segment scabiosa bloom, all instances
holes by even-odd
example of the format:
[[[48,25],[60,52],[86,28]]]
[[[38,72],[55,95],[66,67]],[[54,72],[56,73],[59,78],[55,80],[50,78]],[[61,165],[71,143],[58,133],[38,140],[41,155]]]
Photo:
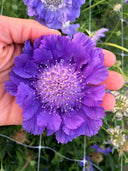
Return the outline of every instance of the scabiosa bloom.
[[[72,22],[76,21],[74,20],[79,17],[80,13],[80,9],[81,5],[85,3],[85,0],[49,0],[23,0],[26,6],[27,4],[28,8],[28,14],[29,16],[33,16],[42,24],[50,28],[57,29],[61,29],[63,24],[68,21]]]
[[[96,45],[97,41],[101,38],[99,37],[105,37],[104,31],[105,32],[109,31],[108,30],[107,28],[102,28],[100,29],[94,33],[93,37],[92,38],[92,39]]]
[[[128,0],[124,1],[122,2],[124,3],[128,3]]]
[[[65,23],[62,27],[62,31],[65,35],[66,33],[70,38],[74,37],[72,36],[75,35],[77,32],[76,28],[77,29],[81,26],[78,24],[70,24],[69,20],[68,22]]]
[[[107,155],[108,152],[112,152],[112,148],[111,150],[110,147],[108,147],[105,149],[102,148],[95,144],[94,145],[90,147],[93,149],[96,149],[96,152],[99,153],[104,153],[102,154]]]
[[[102,119],[105,115],[104,108],[100,106],[102,102],[105,92],[105,85],[97,85],[107,78],[108,72],[103,64],[104,60],[104,56],[101,49],[95,47],[91,39],[83,33],[76,33],[71,42],[70,37],[53,35],[43,36],[36,40],[32,46],[29,41],[26,42],[22,54],[15,59],[15,65],[10,74],[11,81],[6,81],[6,88],[7,92],[15,96],[17,102],[23,110],[23,128],[34,135],[40,135],[47,127],[47,135],[49,136],[56,132],[56,138],[58,142],[65,143],[81,135],[91,136],[97,134],[102,124]]]

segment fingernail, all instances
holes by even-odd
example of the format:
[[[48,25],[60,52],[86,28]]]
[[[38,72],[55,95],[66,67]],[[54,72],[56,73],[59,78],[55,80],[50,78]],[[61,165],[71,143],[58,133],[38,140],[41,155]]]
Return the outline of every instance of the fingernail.
[[[58,30],[50,29],[49,30],[54,34],[61,35],[61,34]]]

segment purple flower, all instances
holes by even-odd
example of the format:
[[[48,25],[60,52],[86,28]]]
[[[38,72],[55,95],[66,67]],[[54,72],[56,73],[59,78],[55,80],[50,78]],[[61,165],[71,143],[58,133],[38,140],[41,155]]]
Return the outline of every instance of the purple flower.
[[[77,29],[81,26],[78,24],[70,24],[70,22],[66,22],[64,26],[63,24],[62,31],[65,35],[66,33],[71,39],[73,36],[74,35],[77,33],[76,29]]]
[[[105,148],[107,149],[102,149],[102,148],[95,144],[94,145],[90,147],[93,149],[97,149],[96,150],[97,153],[102,153],[106,155],[107,155],[108,152],[112,152],[112,148],[111,150],[110,147]]]
[[[91,39],[83,33],[76,33],[71,42],[70,37],[53,35],[43,36],[36,40],[32,46],[29,41],[26,42],[21,55],[15,58],[15,64],[10,74],[10,81],[6,81],[5,86],[8,93],[12,95],[16,96],[16,100],[20,107],[23,108],[23,128],[34,135],[40,135],[46,128],[48,137],[54,133],[56,134],[56,139],[62,143],[66,143],[81,135],[91,136],[97,134],[102,124],[102,119],[105,115],[104,108],[100,106],[103,100],[105,92],[105,85],[98,85],[108,77],[108,72],[103,64],[104,60],[104,56],[101,49],[95,47]]]
[[[128,3],[128,0],[124,1],[122,2],[124,3]]]
[[[105,37],[104,31],[105,32],[109,30],[105,28],[102,28],[97,31],[95,33],[92,38],[93,41],[96,45],[97,41],[101,38],[99,37]]]
[[[83,158],[83,162],[82,160],[79,165],[81,166],[85,165],[85,171],[93,171],[94,170],[92,162],[92,158],[89,158],[89,155],[88,155]]]
[[[66,24],[64,23],[68,21],[72,22],[76,20],[75,19],[79,17],[80,13],[80,9],[81,5],[85,3],[85,0],[23,0],[26,6],[27,4],[28,8],[28,14],[29,16],[33,16],[42,24],[50,28],[56,29],[60,29],[62,28],[62,24]]]

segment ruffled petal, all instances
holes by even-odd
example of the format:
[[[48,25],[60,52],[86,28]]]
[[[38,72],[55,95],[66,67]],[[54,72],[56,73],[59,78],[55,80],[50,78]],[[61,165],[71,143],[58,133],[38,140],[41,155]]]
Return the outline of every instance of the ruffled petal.
[[[5,81],[5,88],[8,93],[15,96],[17,92],[17,87],[13,82],[9,81]]]
[[[37,116],[37,125],[40,126],[46,127],[47,129],[55,132],[59,129],[61,123],[61,119],[59,115],[55,114],[51,114],[47,111],[44,111],[40,112]]]
[[[12,70],[9,74],[10,78],[10,79],[14,84],[18,86],[21,82],[26,83],[24,84],[29,84],[30,82],[28,79],[21,77],[13,72]]]
[[[53,56],[51,51],[46,49],[43,47],[41,48],[39,48],[34,51],[34,57],[33,55],[34,62],[40,63],[46,65],[47,65],[51,62],[53,61]]]
[[[62,30],[63,33],[68,35],[70,38],[71,40],[74,34],[75,35],[77,32],[76,28],[77,29],[81,26],[78,24],[70,24],[67,26],[63,25]]]
[[[91,71],[93,72],[89,73],[91,74],[86,77],[86,82],[94,85],[97,85],[103,82],[108,76],[108,71],[107,71],[105,66],[101,65],[97,65],[93,67],[92,65],[92,67],[93,70]],[[86,75],[85,72],[84,75]],[[87,71],[86,72],[87,74]]]
[[[33,8],[29,7],[28,8],[28,15],[32,17],[32,16],[36,15],[36,12]]]
[[[98,119],[100,120],[95,120],[89,119],[87,116],[85,120],[85,121],[82,125],[82,126],[77,129],[76,132],[77,136],[82,135],[86,135],[90,137],[97,134],[99,130],[102,125],[102,120]]]
[[[73,44],[74,44],[75,54],[73,57],[73,58],[77,64],[77,68],[80,70],[82,70],[80,69],[84,67],[82,66],[86,66],[91,57],[91,53],[92,53],[94,47],[95,47],[92,41],[89,36],[88,36],[83,33],[78,33],[76,34],[75,34],[72,40]],[[79,41],[79,45],[78,43]]]
[[[22,53],[25,54],[29,54],[28,61],[30,57],[31,58],[33,54],[33,48],[31,44],[30,40],[29,40],[25,42],[24,45],[23,50],[22,48]],[[26,59],[26,61],[27,61],[27,60]]]
[[[70,129],[75,129],[79,127],[84,121],[84,117],[83,119],[81,115],[80,117],[80,113],[75,111],[76,110],[72,111],[71,111],[67,113],[62,116],[63,120],[63,122],[66,126],[67,127]]]
[[[104,95],[105,95],[105,86],[103,85],[99,85],[101,86],[86,86],[86,88],[84,90],[84,97],[82,98],[82,102],[84,105],[91,106],[98,106],[102,103]]]
[[[31,61],[28,61],[28,58],[30,58],[30,56],[25,54],[21,54],[21,55],[15,58],[15,66],[13,68],[13,72],[19,76],[23,78],[30,78],[34,76],[39,74],[39,72],[36,64]]]
[[[101,119],[95,120],[94,120],[90,118],[85,115],[84,116],[84,122],[81,126],[76,129],[73,130],[68,128],[64,125],[63,125],[62,129],[67,136],[68,134],[68,137],[73,137],[75,138],[81,135],[86,135],[90,137],[97,134],[99,130],[102,125],[102,121]]]
[[[29,132],[30,133],[35,135],[39,135],[44,131],[45,127],[38,126],[37,124],[37,120],[36,115],[31,118],[29,119],[23,119],[23,128]]]
[[[43,5],[41,1],[40,2],[38,2],[37,6],[35,6],[33,9],[35,11],[35,14],[33,16],[35,16],[38,15],[40,19],[43,19],[45,17],[45,7],[44,4]],[[35,9],[37,9],[35,10]],[[31,6],[32,6],[32,5]],[[37,14],[36,14],[37,13]]]
[[[55,136],[56,134],[56,138],[59,144],[60,143],[66,143],[73,140],[73,138],[76,138],[74,136],[70,136],[65,133],[62,129],[60,129],[56,132]]]
[[[105,114],[105,109],[104,108],[100,106],[101,107],[91,107],[83,106],[83,111],[84,109],[85,113],[90,119],[97,120],[101,118],[104,118]]]
[[[102,127],[102,120],[95,120],[89,119],[87,116],[86,119],[84,123],[78,128],[74,130],[69,129],[67,128],[59,129],[56,133],[56,139],[58,140],[58,144],[59,142],[62,143],[68,143],[66,142],[71,141],[75,138],[81,135],[86,135],[90,137],[97,134],[100,128],[101,125]]]
[[[72,40],[73,43],[77,44],[79,41],[79,43],[83,48],[87,50],[87,54],[91,55],[90,54],[90,53],[95,46],[93,42],[90,38],[90,37],[86,35],[83,33],[78,33],[76,34],[75,34]]]
[[[34,114],[38,111],[40,104],[36,99],[36,97],[34,93],[33,89],[32,89],[27,85],[23,83],[20,83],[20,86],[19,84],[16,96],[16,101],[19,105],[22,109],[23,107],[23,115],[24,119],[28,119],[32,118]]]

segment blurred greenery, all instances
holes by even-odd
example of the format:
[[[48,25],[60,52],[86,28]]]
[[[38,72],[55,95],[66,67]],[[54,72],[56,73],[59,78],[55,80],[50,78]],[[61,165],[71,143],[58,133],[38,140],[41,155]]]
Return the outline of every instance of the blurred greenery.
[[[107,28],[110,30],[105,33],[106,37],[101,39],[96,46],[112,51],[116,56],[119,61],[122,62],[122,58],[121,56],[122,50],[117,46],[122,46],[121,14],[121,9],[115,11],[114,9],[115,5],[122,3],[120,0],[92,0],[91,8],[88,1],[86,0],[86,2],[81,8],[81,13],[80,18],[76,19],[75,23],[80,23],[79,31],[86,34],[89,30],[89,10],[91,9],[91,32],[94,32],[101,28]],[[0,171],[33,171],[37,170],[38,162],[38,149],[31,148],[25,147],[10,140],[4,137],[0,137],[0,160],[1,164]],[[118,125],[125,127],[126,131],[126,136],[128,136],[127,129],[128,118],[126,118],[122,121],[117,121],[113,113],[108,111],[105,118],[103,121],[103,125],[97,135],[92,137],[86,137],[86,154],[90,154],[95,151],[91,147],[92,144],[97,144],[105,148],[109,146],[113,149],[113,152],[108,154],[107,156],[103,155],[103,159],[98,165],[94,160],[93,162],[100,168],[104,171],[121,171],[121,159],[119,156],[118,150],[110,144],[105,144],[104,142],[110,140],[110,136],[107,132],[107,128],[114,127]],[[42,146],[46,146],[50,147],[54,149],[59,153],[64,155],[72,159],[82,160],[84,153],[84,138],[85,137],[81,136],[72,141],[67,144],[58,144],[56,140],[54,135],[47,137],[45,131],[42,135]],[[61,157],[52,151],[48,149],[41,149],[40,167],[40,171],[81,171],[83,168],[79,166],[79,162],[73,162],[65,159]],[[30,146],[39,146],[39,136],[34,136],[27,133],[21,130],[21,126],[4,126],[0,128],[0,134],[6,135],[21,142]],[[4,0],[3,7],[3,15],[12,17],[23,18],[30,18],[27,14],[27,7],[24,5],[23,0]],[[126,84],[121,90],[123,94],[126,89],[128,81],[128,52],[124,51],[125,56],[123,62],[124,72],[116,65],[109,69],[115,70],[123,74],[125,78]],[[124,30],[123,28],[124,44],[124,48],[128,49],[128,4],[123,4]],[[128,162],[128,154],[125,152],[123,152],[123,159],[124,171],[128,170],[127,168]],[[0,2],[0,10],[2,5],[2,0]],[[95,171],[99,170],[94,167]]]

